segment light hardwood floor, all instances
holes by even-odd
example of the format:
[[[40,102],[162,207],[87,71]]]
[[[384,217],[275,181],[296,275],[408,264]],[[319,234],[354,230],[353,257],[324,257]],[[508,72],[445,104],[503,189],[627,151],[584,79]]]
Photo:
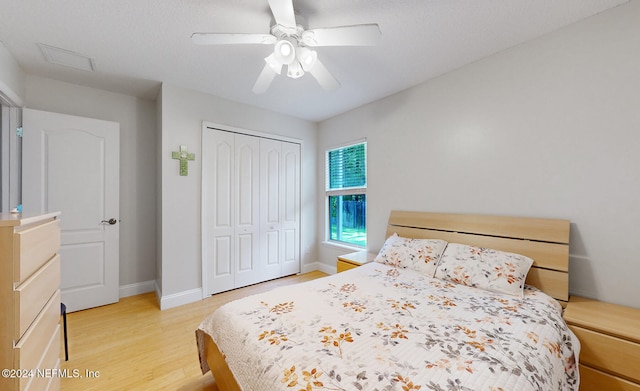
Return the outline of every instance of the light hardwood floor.
[[[323,277],[324,273],[317,271],[275,280],[215,295],[204,300],[164,311],[159,310],[155,293],[149,293],[121,299],[119,303],[68,314],[69,362],[62,361],[61,369],[78,374],[77,378],[61,378],[62,391],[83,390],[198,390],[219,391],[210,372],[202,376],[199,366],[195,335],[195,331],[202,319],[222,305],[236,299],[282,286]]]

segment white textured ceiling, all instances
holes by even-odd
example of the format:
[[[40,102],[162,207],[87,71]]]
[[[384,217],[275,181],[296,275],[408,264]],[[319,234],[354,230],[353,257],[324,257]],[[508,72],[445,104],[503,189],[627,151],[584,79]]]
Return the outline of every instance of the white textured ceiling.
[[[378,22],[382,33],[380,44],[373,47],[318,47],[319,58],[342,85],[335,91],[324,91],[309,74],[295,80],[279,75],[265,94],[255,96],[251,89],[264,64],[263,60],[273,49],[268,45],[199,46],[192,43],[189,36],[194,32],[233,32],[268,33],[273,20],[266,0],[0,0],[0,39],[27,73],[87,86],[154,99],[161,81],[313,121],[319,121],[392,94],[515,45],[545,34],[628,1],[626,0],[294,0],[294,6],[305,28],[313,28]],[[92,57],[95,61],[96,71],[88,72],[45,62],[38,43],[54,46]]]

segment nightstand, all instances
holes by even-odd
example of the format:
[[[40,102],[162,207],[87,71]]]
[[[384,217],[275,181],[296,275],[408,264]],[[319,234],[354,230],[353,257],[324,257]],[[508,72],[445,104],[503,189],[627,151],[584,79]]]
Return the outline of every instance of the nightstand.
[[[580,391],[595,390],[626,390],[640,391],[640,310],[628,307],[601,302],[580,297],[572,296],[564,313],[564,318],[571,329],[581,342],[580,363],[581,382]]]
[[[366,263],[372,262],[375,258],[377,254],[368,252],[365,250],[363,250],[339,256],[337,262],[337,273],[360,266]]]

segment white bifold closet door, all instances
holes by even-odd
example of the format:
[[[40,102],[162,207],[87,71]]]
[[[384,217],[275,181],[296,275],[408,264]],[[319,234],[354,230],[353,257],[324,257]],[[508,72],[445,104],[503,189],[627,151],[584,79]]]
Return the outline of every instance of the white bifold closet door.
[[[205,295],[212,294],[300,272],[300,144],[210,128],[204,128],[203,138],[203,263]]]

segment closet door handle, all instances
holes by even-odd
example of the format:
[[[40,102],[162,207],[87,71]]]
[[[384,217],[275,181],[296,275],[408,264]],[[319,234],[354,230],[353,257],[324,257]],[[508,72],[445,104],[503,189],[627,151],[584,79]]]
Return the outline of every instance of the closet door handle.
[[[118,221],[114,218],[112,218],[108,220],[102,220],[101,223],[108,223],[110,225],[115,225],[117,222]]]

